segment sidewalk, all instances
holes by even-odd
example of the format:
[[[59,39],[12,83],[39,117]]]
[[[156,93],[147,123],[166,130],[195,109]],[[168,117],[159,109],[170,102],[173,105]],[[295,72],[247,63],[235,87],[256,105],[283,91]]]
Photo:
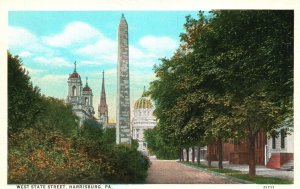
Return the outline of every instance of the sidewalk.
[[[279,170],[267,168],[266,166],[258,165],[256,165],[256,175],[264,176],[267,177],[271,177],[287,179],[293,179],[294,177],[294,171]],[[248,173],[249,169],[249,166],[246,164],[229,164],[229,162],[227,161],[223,161],[223,167],[229,169],[241,171],[245,173]],[[212,161],[212,167],[218,167],[218,161]],[[204,165],[206,165],[209,163],[205,160],[201,160],[200,163]],[[196,160],[195,163],[197,163]]]

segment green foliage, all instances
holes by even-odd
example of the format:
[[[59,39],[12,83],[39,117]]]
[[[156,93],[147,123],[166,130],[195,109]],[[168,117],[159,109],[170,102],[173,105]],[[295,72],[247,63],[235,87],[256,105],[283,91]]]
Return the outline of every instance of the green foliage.
[[[157,127],[156,127],[152,129],[147,129],[144,134],[145,142],[146,140],[147,144],[149,150],[151,154],[155,154],[158,159],[177,159],[179,151],[177,147],[172,146],[165,144],[160,135],[158,131]]]
[[[115,145],[115,141],[116,135],[115,128],[102,130],[101,126],[94,120],[86,120],[81,128],[79,128],[79,121],[76,115],[72,111],[72,107],[61,100],[40,95],[38,88],[32,86],[27,72],[22,67],[21,60],[16,56],[14,57],[8,52],[8,73],[9,77],[8,82],[8,106],[9,120],[8,129],[9,133],[8,138],[8,184],[22,184],[26,183],[35,184],[51,184],[55,183],[59,184],[66,183],[82,184],[103,183],[144,183],[150,163],[149,159],[137,151],[136,147],[124,146],[119,146]]]
[[[69,137],[77,135],[79,119],[72,111],[72,109],[70,105],[65,103],[63,100],[61,100],[51,97],[42,96],[40,100],[43,111],[39,116],[35,124],[32,125],[34,128],[43,132],[55,131],[60,132],[65,135]]]
[[[80,136],[84,138],[93,140],[98,141],[100,141],[102,137],[103,133],[103,129],[102,129],[100,124],[95,120],[91,119],[88,119],[84,121],[82,126],[79,130]]]
[[[116,140],[116,128],[106,128],[104,131],[103,135],[101,139],[102,140],[104,144],[110,145],[115,144]]]
[[[283,120],[292,120],[293,114],[293,81],[294,15],[293,11],[253,10],[245,11],[223,10],[210,12],[210,17],[206,18],[203,12],[199,12],[198,19],[193,19],[188,15],[185,26],[186,32],[181,35],[181,45],[170,59],[162,59],[162,63],[154,68],[157,79],[151,83],[149,92],[154,100],[156,108],[155,113],[159,121],[158,130],[164,141],[167,145],[182,147],[195,145],[204,141],[208,143],[217,139],[249,137],[254,140],[255,136],[259,131],[270,132],[277,132]]]
[[[18,130],[18,129],[31,126],[36,120],[39,114],[43,111],[42,107],[40,103],[40,92],[39,88],[33,86],[31,82],[30,83],[30,78],[27,71],[23,68],[22,60],[17,56],[12,56],[8,51],[8,130],[9,134],[14,131]]]
[[[272,177],[269,177],[257,176],[254,178],[249,177],[247,174],[238,173],[236,174],[226,174],[229,176],[244,180],[252,182],[258,184],[293,184],[294,182],[293,180],[289,179],[284,179]]]

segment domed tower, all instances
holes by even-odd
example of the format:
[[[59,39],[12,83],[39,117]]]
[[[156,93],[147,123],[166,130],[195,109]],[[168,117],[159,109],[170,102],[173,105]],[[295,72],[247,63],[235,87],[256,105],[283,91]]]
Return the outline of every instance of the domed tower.
[[[73,105],[73,106],[77,106],[81,104],[81,99],[82,83],[80,75],[77,73],[76,68],[76,62],[75,60],[74,65],[75,65],[73,73],[69,75],[68,82],[68,91],[67,102]]]
[[[92,90],[88,85],[88,79],[86,76],[86,84],[82,91],[82,97],[84,106],[84,110],[89,114],[92,116],[93,116],[95,112],[94,111],[92,99],[93,99],[93,95]]]
[[[134,107],[133,113],[134,113],[132,121],[132,133],[133,139],[139,140],[138,141],[139,145],[138,150],[139,150],[147,154],[148,152],[147,148],[147,144],[144,139],[144,134],[145,130],[154,128],[156,125],[156,119],[153,115],[154,107],[152,103],[150,98],[146,96],[145,90],[144,86],[144,91],[141,97],[135,102]]]

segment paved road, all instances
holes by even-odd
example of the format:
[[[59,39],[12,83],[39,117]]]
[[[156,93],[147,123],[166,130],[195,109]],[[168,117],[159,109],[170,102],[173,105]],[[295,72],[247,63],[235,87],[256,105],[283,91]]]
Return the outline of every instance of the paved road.
[[[182,165],[173,160],[151,160],[152,164],[149,170],[148,171],[148,176],[146,180],[146,183],[151,184],[234,184],[237,182],[234,182],[225,178],[218,176],[214,176],[196,169]]]

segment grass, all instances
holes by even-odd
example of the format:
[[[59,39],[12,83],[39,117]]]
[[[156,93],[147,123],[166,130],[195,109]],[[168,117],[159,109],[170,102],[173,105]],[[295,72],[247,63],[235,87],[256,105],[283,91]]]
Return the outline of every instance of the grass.
[[[197,163],[185,162],[179,162],[193,167],[200,168],[210,171],[220,173],[226,176],[228,176],[239,179],[252,182],[258,184],[293,184],[293,180],[289,179],[284,179],[271,177],[257,176],[254,178],[249,177],[248,174],[243,173],[240,171],[229,169],[223,168],[225,169],[219,169],[214,167],[210,168],[208,168],[208,166],[201,164],[198,165]]]

